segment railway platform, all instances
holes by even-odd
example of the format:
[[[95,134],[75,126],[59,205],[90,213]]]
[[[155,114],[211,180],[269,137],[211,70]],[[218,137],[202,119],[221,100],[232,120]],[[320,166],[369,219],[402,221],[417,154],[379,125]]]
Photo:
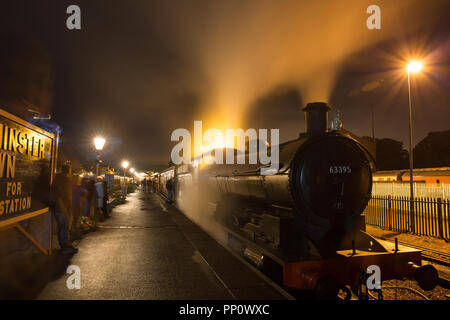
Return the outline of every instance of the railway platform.
[[[99,225],[99,229],[84,236],[76,245],[80,251],[66,262],[67,267],[72,266],[78,267],[80,272],[80,288],[69,289],[67,285],[70,274],[63,273],[45,286],[37,295],[37,299],[228,299],[286,299],[282,292],[258,275],[245,264],[233,255],[176,209],[169,205],[165,205],[161,197],[154,193],[146,193],[139,190],[127,196],[127,202],[114,208],[109,219]]]

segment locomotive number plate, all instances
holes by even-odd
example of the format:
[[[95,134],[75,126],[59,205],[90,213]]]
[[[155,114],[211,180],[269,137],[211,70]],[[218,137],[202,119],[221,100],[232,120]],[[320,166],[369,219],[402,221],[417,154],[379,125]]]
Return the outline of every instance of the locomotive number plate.
[[[329,173],[332,174],[346,174],[351,173],[351,167],[349,166],[330,166],[329,169]]]

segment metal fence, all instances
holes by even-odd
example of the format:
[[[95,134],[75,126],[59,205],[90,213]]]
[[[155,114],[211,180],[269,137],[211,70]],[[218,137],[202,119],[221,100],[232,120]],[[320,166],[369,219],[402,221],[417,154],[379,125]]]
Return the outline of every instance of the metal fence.
[[[424,198],[428,197],[435,198],[450,199],[450,183],[443,183],[437,184],[414,182],[414,193],[415,197]],[[387,196],[389,195],[394,196],[410,196],[410,182],[374,182],[372,186],[372,196]]]
[[[423,197],[417,197],[413,202],[415,211],[411,214],[409,197],[395,196],[373,196],[365,210],[366,223],[384,229],[402,232],[407,232],[450,240],[450,199]]]

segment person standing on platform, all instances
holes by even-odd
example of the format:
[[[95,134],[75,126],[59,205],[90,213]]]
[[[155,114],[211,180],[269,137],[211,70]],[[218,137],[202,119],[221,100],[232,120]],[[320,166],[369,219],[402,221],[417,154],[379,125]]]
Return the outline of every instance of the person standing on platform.
[[[127,181],[124,179],[121,183],[121,192],[123,197],[126,198],[127,194]]]
[[[172,203],[173,187],[173,178],[171,178],[167,180],[166,185],[167,192],[166,203],[170,204]]]
[[[99,221],[105,220],[101,218],[103,205],[104,196],[104,192],[103,181],[102,177],[98,176],[96,179],[95,188],[95,203],[94,222],[96,226]]]
[[[72,246],[69,239],[69,230],[71,230],[72,218],[72,192],[71,169],[70,164],[65,163],[62,167],[61,172],[56,174],[51,189],[51,203],[52,211],[57,222],[58,228],[58,239],[62,254],[73,254],[78,252],[78,249]]]
[[[95,193],[94,186],[94,181],[92,178],[86,177],[82,179],[84,180],[82,185],[87,192],[83,214],[84,217],[91,217],[91,208],[93,204],[93,198]]]
[[[151,178],[149,178],[147,184],[148,184],[148,188],[149,192],[152,192],[150,193],[154,192],[153,187],[153,179]]]
[[[84,207],[86,203],[86,200],[88,192],[81,186],[80,176],[74,175],[72,179],[72,207],[73,219],[71,231],[72,235],[70,239],[75,240],[81,239],[80,222],[80,218],[83,212]]]
[[[88,183],[89,185],[89,180],[87,177],[83,177],[81,180],[81,186],[86,192],[85,203],[83,206],[83,217],[88,217],[89,215],[89,194],[88,190],[89,188]]]
[[[103,200],[103,206],[102,208],[104,217],[107,218],[109,218],[108,205],[109,196],[108,195],[108,189],[106,180],[103,180],[103,189],[104,193]]]
[[[144,178],[142,182],[142,189],[145,194],[147,191],[147,178]]]

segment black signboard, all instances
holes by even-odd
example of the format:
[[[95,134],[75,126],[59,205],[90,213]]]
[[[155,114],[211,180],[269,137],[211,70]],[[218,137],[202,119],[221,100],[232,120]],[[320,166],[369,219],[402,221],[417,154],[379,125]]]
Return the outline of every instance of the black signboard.
[[[14,225],[23,220],[48,212],[50,187],[54,170],[56,147],[55,135],[29,123],[0,109],[0,228],[10,225]]]

